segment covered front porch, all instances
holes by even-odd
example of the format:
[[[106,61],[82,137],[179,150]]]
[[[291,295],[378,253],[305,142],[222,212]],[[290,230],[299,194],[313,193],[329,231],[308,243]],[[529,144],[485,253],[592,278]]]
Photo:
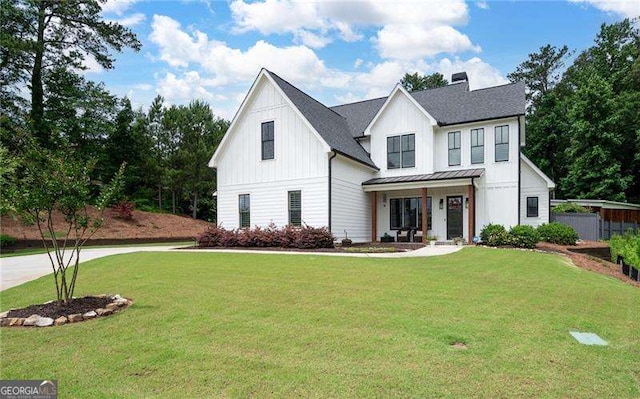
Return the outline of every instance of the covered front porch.
[[[387,239],[391,236],[394,240],[426,242],[434,239],[440,242],[449,242],[460,239],[470,244],[477,234],[476,227],[477,179],[482,177],[485,169],[471,169],[447,172],[441,172],[424,175],[415,175],[372,179],[363,183],[363,188],[371,197],[371,241],[375,242]]]

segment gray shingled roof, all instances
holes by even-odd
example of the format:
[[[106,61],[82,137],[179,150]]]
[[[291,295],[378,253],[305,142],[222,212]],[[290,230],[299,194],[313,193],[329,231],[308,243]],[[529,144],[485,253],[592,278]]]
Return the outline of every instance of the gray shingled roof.
[[[526,103],[525,98],[525,84],[521,82],[477,90],[469,91],[468,81],[437,88],[410,93],[415,99],[437,122],[441,126],[477,121],[524,115]],[[366,128],[388,98],[386,97],[335,106],[329,108],[281,78],[275,73],[265,70],[333,150],[364,164],[377,168],[366,151],[353,137],[362,136]]]
[[[481,167],[476,169],[463,169],[457,170],[436,172],[431,174],[407,175],[394,177],[380,178],[373,178],[362,183],[362,185],[371,185],[395,183],[404,183],[443,180],[457,179],[474,178],[482,176],[485,170]]]
[[[449,125],[482,120],[495,119],[520,115],[524,115],[526,106],[525,95],[525,84],[521,82],[471,91],[468,90],[468,82],[450,85],[440,88],[415,92],[411,94],[421,106],[431,115],[435,118],[439,125]]]
[[[273,72],[266,71],[308,121],[316,130],[333,150],[362,163],[378,169],[362,146],[351,136],[349,127],[346,119],[342,116],[328,108],[319,102],[281,78]]]
[[[364,131],[380,109],[388,97],[386,97],[362,101],[354,103],[329,107],[334,111],[346,118],[349,126],[351,135],[354,137],[362,136]]]
[[[441,126],[520,115],[525,115],[525,84],[521,82],[477,90],[469,91],[467,81],[438,88],[423,90],[411,94],[416,100]],[[366,128],[387,99],[386,97],[330,107],[335,111],[347,118],[352,136],[356,137],[362,136]]]

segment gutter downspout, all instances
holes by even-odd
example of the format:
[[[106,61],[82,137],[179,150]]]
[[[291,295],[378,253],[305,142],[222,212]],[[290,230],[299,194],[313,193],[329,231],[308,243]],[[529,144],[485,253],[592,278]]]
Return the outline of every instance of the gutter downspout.
[[[336,151],[332,150],[333,154],[329,157],[328,164],[328,228],[330,234],[332,231],[332,161],[337,155]]]
[[[520,117],[517,118],[518,124],[518,143],[517,145],[518,155],[518,198],[517,202],[518,210],[517,209],[518,219],[517,224],[520,225],[521,223],[521,126]]]

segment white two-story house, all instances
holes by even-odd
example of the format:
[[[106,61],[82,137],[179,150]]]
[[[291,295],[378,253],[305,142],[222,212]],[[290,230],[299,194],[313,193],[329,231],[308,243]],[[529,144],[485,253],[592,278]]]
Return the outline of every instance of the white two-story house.
[[[445,241],[460,237],[470,242],[487,223],[499,223],[508,227],[519,224],[537,225],[548,222],[550,193],[555,184],[520,152],[525,143],[524,115],[525,109],[525,88],[522,82],[470,91],[466,73],[455,74],[449,86],[410,93],[398,84],[387,97],[336,106],[327,107],[270,71],[263,68],[256,79],[209,164],[217,170],[217,222],[225,228],[264,226],[268,224],[326,226],[340,240],[346,233],[355,242],[378,241],[386,233],[395,237],[397,230],[410,228]]]

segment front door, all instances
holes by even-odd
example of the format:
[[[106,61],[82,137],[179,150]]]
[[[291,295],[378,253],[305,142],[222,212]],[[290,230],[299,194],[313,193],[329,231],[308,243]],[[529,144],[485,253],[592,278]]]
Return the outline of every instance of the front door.
[[[447,240],[451,240],[455,238],[463,236],[463,201],[462,196],[447,196]]]

